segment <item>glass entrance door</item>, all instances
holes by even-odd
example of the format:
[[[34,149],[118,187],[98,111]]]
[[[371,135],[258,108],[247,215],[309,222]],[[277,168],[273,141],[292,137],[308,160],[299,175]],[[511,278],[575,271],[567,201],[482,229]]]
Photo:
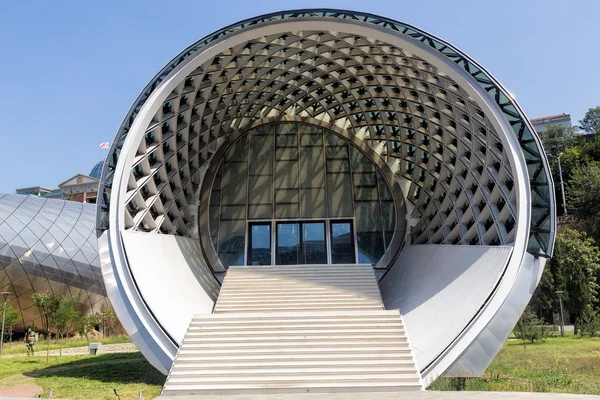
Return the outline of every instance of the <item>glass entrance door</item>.
[[[277,226],[276,265],[283,265],[308,264],[327,264],[327,248],[325,238],[325,222],[278,222]]]
[[[354,264],[356,259],[355,255],[354,236],[351,221],[331,221],[331,255],[333,264]]]
[[[248,265],[271,265],[271,223],[250,223],[249,229]]]

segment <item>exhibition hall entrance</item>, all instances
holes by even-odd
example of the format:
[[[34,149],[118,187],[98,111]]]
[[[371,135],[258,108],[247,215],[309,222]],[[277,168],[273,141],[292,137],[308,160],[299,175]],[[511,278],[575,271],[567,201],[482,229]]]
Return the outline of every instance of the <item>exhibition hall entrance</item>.
[[[208,229],[201,230],[209,259],[226,269],[230,266],[350,264],[358,263],[376,265],[382,258],[392,243],[396,228],[396,212],[391,187],[393,176],[385,178],[381,168],[356,144],[341,134],[322,127],[306,123],[288,122],[274,122],[251,128],[230,144],[208,181],[212,182],[210,198],[208,202]]]
[[[310,220],[308,221],[295,221],[253,222],[249,223],[248,232],[249,241],[247,257],[247,265],[289,265],[312,264],[351,264],[356,262],[356,251],[353,220]]]

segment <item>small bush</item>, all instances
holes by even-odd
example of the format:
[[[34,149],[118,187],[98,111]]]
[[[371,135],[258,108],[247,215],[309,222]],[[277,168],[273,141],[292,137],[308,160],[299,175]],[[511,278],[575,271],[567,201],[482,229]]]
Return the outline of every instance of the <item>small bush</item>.
[[[527,307],[520,318],[515,327],[514,332],[515,337],[524,341],[534,343],[535,340],[541,340],[550,336],[550,330],[544,326],[544,321],[540,319]]]
[[[588,336],[593,337],[597,336],[600,332],[600,317],[597,311],[594,310],[591,305],[588,304],[585,308],[580,319],[577,322],[579,333],[583,336]]]

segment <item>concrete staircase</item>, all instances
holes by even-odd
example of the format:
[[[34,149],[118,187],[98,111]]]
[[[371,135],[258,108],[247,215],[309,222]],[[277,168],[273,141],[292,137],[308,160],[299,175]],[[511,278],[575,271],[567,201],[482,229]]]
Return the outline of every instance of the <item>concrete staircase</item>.
[[[368,265],[304,265],[299,266],[231,267],[225,279],[213,314],[194,316],[163,389],[164,396],[263,393],[423,390],[423,386],[415,365],[399,310],[384,310],[372,267]]]

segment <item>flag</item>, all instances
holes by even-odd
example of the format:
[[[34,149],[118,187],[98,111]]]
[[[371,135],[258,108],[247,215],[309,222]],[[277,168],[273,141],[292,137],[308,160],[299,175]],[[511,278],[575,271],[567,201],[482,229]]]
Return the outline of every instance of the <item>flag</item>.
[[[100,148],[107,149],[109,148],[109,142],[104,142],[100,144]]]

